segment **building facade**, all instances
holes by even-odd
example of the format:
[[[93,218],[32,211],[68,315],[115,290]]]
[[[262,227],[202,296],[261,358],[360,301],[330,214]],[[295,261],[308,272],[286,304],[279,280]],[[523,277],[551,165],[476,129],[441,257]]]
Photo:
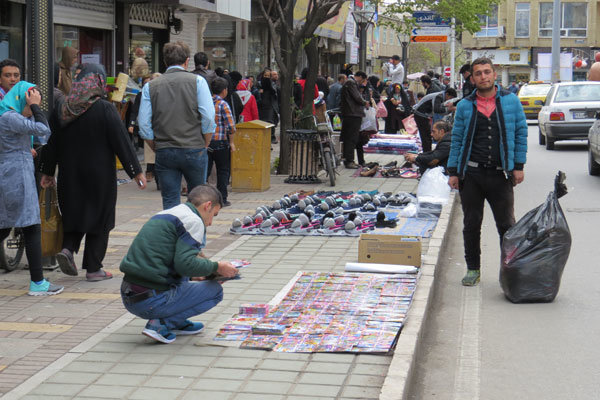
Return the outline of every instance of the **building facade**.
[[[543,58],[538,55],[551,53],[552,36],[553,1],[525,1],[507,0],[493,9],[490,16],[481,17],[481,31],[473,35],[465,33],[462,40],[463,47],[471,52],[471,60],[481,56],[487,56],[493,59],[498,68],[500,84],[507,85],[514,81],[524,82],[545,76],[541,71],[547,65],[538,64]],[[570,65],[560,65],[566,69],[572,67],[571,80],[584,80],[595,54],[600,47],[600,27],[596,22],[600,11],[596,2],[562,0],[560,9],[561,37],[561,53],[572,54]],[[577,60],[583,60],[579,68]]]

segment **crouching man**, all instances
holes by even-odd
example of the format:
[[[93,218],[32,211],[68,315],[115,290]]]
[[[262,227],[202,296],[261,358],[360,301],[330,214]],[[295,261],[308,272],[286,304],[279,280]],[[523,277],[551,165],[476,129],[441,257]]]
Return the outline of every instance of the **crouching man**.
[[[238,270],[229,262],[214,262],[201,256],[201,251],[206,243],[206,230],[223,205],[222,197],[217,189],[208,185],[201,185],[194,188],[188,195],[188,202],[160,212],[152,217],[140,230],[120,266],[120,270],[124,273],[121,294],[124,305],[127,310],[138,317],[149,320],[142,333],[155,340],[164,343],[171,343],[176,339],[176,335],[190,335],[199,333],[205,326],[200,322],[194,322],[187,319],[205,312],[217,305],[223,299],[223,289],[218,281],[203,278],[215,275],[230,278],[238,275]]]
[[[422,175],[429,168],[433,168],[440,166],[446,167],[449,156],[451,144],[451,133],[452,127],[447,121],[437,121],[433,126],[431,134],[432,138],[437,142],[436,148],[434,150],[417,154],[408,153],[404,155],[406,161],[417,164]]]

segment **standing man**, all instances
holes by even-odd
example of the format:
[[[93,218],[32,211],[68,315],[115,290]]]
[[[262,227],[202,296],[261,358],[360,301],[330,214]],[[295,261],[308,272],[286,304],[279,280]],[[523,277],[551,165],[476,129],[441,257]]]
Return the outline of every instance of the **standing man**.
[[[471,72],[476,88],[472,94],[458,103],[452,135],[450,155],[448,160],[449,184],[452,189],[459,189],[464,216],[463,223],[463,233],[467,273],[462,280],[463,286],[474,286],[480,281],[480,248],[481,226],[483,218],[484,200],[488,202],[492,210],[501,242],[504,234],[515,222],[513,186],[523,182],[527,148],[527,127],[526,118],[518,97],[506,90],[499,88],[495,83],[497,76],[491,60],[487,58],[477,58],[472,65]]]
[[[274,89],[275,96],[273,100],[274,116],[274,126],[270,129],[272,129],[271,135],[272,143],[275,144],[277,143],[276,133],[275,135],[276,128],[280,120],[280,105],[281,91],[279,81],[279,76],[277,71],[273,70],[271,73],[271,77],[272,85]]]
[[[516,95],[518,93],[519,89],[519,87],[515,81],[514,80],[508,89],[510,92]]]
[[[445,91],[431,93],[425,96],[413,107],[415,123],[416,123],[418,128],[424,153],[432,150],[432,140],[431,136],[432,126],[432,119],[434,123],[444,115],[455,110],[455,106],[451,105],[445,106],[445,102],[457,97],[456,89],[450,88]]]
[[[329,89],[329,93],[327,96],[326,101],[327,109],[331,110],[339,108],[341,103],[341,97],[342,87],[345,83],[348,77],[344,74],[339,74],[337,78],[337,82],[333,83]]]
[[[588,80],[591,81],[600,81],[600,62],[594,62],[590,68],[589,72],[588,73]]]
[[[460,71],[459,71],[462,76],[464,80],[463,86],[462,88],[463,94],[463,98],[464,98],[471,94],[475,88],[475,86],[471,78],[471,64],[466,64],[461,67]]]
[[[155,172],[160,183],[163,208],[167,209],[180,204],[181,180],[183,174],[187,183],[188,191],[206,182],[208,157],[207,151],[212,135],[215,131],[215,110],[210,90],[205,79],[187,71],[191,49],[184,43],[179,41],[165,44],[163,48],[164,61],[168,67],[165,73],[144,86],[142,92],[142,96],[138,118],[140,136],[156,151]]]
[[[210,62],[206,53],[202,52],[197,52],[194,56],[195,69],[194,69],[193,73],[202,76],[206,81],[210,89],[212,83],[217,77],[216,73],[212,70],[209,69]]]
[[[404,68],[402,64],[398,55],[393,55],[387,64],[385,64],[387,76],[391,79],[391,83],[390,87],[394,85],[394,84],[398,84],[402,85],[404,78]]]
[[[365,72],[359,71],[354,74],[354,79],[349,78],[342,87],[341,98],[341,108],[342,122],[341,139],[343,142],[343,148],[344,164],[346,168],[353,169],[358,169],[358,165],[354,161],[354,151],[358,143],[361,124],[364,114],[365,107],[369,108],[369,103],[362,98],[358,86],[366,84],[367,76]]]
[[[0,101],[2,100],[8,91],[20,81],[20,68],[19,64],[15,61],[11,59],[6,59],[0,62]]]

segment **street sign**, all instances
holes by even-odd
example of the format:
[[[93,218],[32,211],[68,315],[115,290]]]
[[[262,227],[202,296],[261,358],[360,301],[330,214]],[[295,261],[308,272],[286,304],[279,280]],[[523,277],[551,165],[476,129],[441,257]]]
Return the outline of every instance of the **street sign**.
[[[445,68],[444,66],[444,71],[443,75],[448,78],[451,77],[451,67],[447,66]]]
[[[441,17],[438,13],[431,11],[421,11],[412,13],[417,25],[422,27],[427,26],[450,26],[450,21],[441,18]]]
[[[434,43],[444,43],[448,41],[448,36],[411,36],[411,42]]]
[[[416,28],[412,30],[412,36],[450,36],[451,31],[450,27],[438,26],[431,26],[433,27],[428,27]]]

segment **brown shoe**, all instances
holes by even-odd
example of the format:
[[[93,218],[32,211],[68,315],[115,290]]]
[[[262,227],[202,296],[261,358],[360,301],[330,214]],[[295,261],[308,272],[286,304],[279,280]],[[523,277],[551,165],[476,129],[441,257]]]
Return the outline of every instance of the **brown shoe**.
[[[360,176],[365,177],[371,177],[375,175],[376,175],[377,172],[379,167],[377,166],[372,167],[372,168],[364,170],[360,172]]]
[[[351,162],[349,163],[345,163],[345,168],[350,169],[358,169],[359,167],[355,162]]]

